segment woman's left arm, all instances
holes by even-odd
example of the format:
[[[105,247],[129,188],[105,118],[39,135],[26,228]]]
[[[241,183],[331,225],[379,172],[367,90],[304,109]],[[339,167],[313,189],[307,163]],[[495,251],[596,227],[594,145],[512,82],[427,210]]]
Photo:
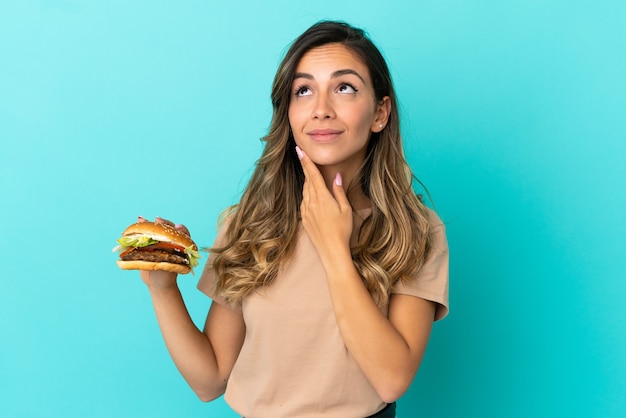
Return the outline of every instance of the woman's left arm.
[[[435,303],[417,297],[405,295],[392,295],[390,299],[388,317],[384,316],[365,287],[351,258],[350,241],[352,230],[352,209],[342,186],[340,175],[334,182],[331,194],[321,174],[313,162],[300,151],[302,165],[305,175],[301,213],[303,226],[319,254],[326,271],[334,311],[343,340],[348,350],[379,395],[386,402],[392,402],[401,397],[410,385],[417,371],[429,340],[436,309]]]
[[[335,314],[342,337],[348,350],[379,395],[384,401],[390,403],[401,397],[409,387],[416,374],[424,354],[431,331],[435,313],[435,303],[414,296],[393,294],[390,299],[388,318],[379,310],[363,283],[351,260],[343,261],[337,257],[325,260],[328,282]]]

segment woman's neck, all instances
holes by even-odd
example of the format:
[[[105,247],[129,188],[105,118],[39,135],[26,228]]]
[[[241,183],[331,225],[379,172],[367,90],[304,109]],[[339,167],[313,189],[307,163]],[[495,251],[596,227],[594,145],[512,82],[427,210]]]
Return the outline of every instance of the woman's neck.
[[[366,209],[371,207],[371,201],[364,193],[361,185],[355,185],[355,187],[350,187],[352,181],[356,173],[356,170],[342,170],[335,167],[322,166],[318,167],[324,179],[326,186],[331,193],[333,193],[333,187],[338,171],[342,176],[342,183],[347,195],[353,210],[359,210]]]

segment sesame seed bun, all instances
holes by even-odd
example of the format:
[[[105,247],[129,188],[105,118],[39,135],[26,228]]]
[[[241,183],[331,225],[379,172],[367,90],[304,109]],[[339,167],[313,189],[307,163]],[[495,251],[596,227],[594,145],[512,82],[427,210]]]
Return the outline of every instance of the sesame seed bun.
[[[185,233],[171,225],[163,223],[147,222],[139,222],[128,226],[121,236],[140,235],[144,235],[161,242],[168,242],[182,246],[186,248],[191,246],[194,250],[198,249],[194,241]]]

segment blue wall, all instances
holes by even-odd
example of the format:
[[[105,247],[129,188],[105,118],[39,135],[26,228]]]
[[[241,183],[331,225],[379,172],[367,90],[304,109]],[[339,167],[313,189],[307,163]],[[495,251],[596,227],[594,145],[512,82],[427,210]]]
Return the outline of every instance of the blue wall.
[[[626,6],[620,1],[397,1],[319,1],[303,7],[292,1],[256,2],[73,1],[67,0],[0,1],[0,260],[0,415],[8,417],[56,416],[71,417],[150,417],[234,416],[222,400],[204,405],[193,395],[175,369],[163,346],[146,289],[135,273],[118,270],[111,249],[123,227],[139,215],[168,217],[187,224],[200,245],[212,244],[218,212],[236,200],[261,149],[260,138],[270,122],[269,90],[274,72],[287,44],[313,22],[323,18],[343,19],[367,29],[389,59],[402,103],[407,151],[414,170],[431,191],[438,211],[447,223],[452,256],[451,315],[435,327],[424,363],[412,388],[399,403],[400,416],[479,417],[573,416],[609,417],[626,410],[625,254],[626,60]],[[197,277],[179,279],[194,320],[201,325],[210,301],[194,289]]]

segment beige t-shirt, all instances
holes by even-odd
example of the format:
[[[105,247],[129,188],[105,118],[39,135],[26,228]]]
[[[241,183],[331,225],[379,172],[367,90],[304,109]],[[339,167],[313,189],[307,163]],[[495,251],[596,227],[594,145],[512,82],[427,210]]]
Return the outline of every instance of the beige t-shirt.
[[[376,413],[385,405],[350,355],[344,344],[335,319],[324,268],[316,251],[305,231],[301,227],[292,260],[283,268],[272,284],[251,294],[235,309],[242,312],[246,326],[245,340],[227,384],[225,399],[234,411],[247,418],[284,417],[312,418],[324,417],[361,418]],[[432,252],[414,280],[408,284],[397,283],[392,292],[420,297],[437,303],[436,320],[446,317],[448,310],[448,250],[444,225],[435,213],[431,211],[431,220],[434,226]],[[213,276],[210,257],[197,287],[219,304],[225,303],[211,291]],[[224,227],[216,239],[215,247],[224,244]],[[355,215],[355,233],[361,222]]]

